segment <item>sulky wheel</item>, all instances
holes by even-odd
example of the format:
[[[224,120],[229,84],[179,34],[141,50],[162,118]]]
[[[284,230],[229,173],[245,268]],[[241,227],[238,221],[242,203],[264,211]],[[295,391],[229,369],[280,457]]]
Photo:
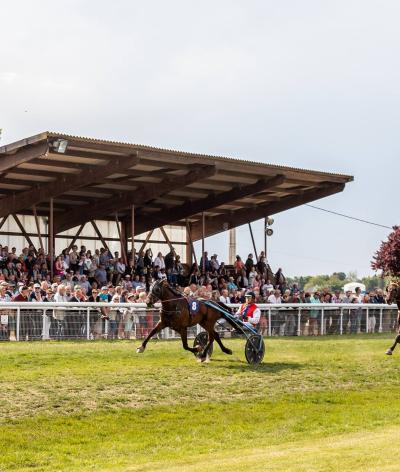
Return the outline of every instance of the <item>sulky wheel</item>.
[[[245,347],[245,355],[246,359],[249,364],[258,364],[262,362],[264,356],[265,350],[265,346],[263,338],[261,335],[253,334],[248,337]]]
[[[195,347],[200,345],[203,351],[208,342],[208,334],[206,331],[202,331],[204,332],[201,332],[195,337],[193,345]],[[211,357],[213,350],[213,344],[211,344],[211,345],[208,352],[208,356]],[[201,355],[201,352],[199,352],[199,355]]]

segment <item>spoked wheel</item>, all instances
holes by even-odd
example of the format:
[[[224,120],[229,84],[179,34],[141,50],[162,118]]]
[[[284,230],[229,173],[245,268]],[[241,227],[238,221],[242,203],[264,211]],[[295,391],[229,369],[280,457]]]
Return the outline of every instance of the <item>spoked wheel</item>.
[[[246,359],[249,364],[257,364],[261,363],[264,357],[265,351],[265,346],[263,338],[261,335],[253,334],[248,337],[245,347],[245,355]]]
[[[198,346],[202,347],[202,352],[206,346],[208,342],[208,332],[204,331],[198,334],[195,338],[193,345],[194,347]],[[213,344],[211,344],[207,355],[211,357],[213,350]],[[203,353],[199,351],[198,356],[199,356]]]

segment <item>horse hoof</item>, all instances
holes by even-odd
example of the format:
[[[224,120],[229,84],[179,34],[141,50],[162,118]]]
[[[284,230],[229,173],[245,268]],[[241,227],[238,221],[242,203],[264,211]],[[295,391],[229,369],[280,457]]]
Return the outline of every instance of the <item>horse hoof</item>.
[[[387,355],[392,355],[392,351],[393,350],[389,349],[384,353]]]
[[[229,355],[232,355],[233,353],[233,351],[229,349],[226,349],[225,353]]]
[[[144,352],[144,348],[145,347],[141,346],[137,348],[136,351],[138,353],[142,353]]]

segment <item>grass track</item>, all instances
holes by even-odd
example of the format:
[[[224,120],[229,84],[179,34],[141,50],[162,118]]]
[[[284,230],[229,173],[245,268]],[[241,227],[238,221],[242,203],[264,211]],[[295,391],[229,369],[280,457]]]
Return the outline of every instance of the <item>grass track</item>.
[[[400,356],[386,357],[383,353],[392,337],[375,335],[355,338],[267,339],[266,363],[259,367],[250,367],[244,361],[242,340],[226,341],[236,354],[232,358],[217,352],[211,364],[200,365],[175,342],[153,342],[142,356],[134,354],[132,343],[71,343],[1,344],[0,394],[3,402],[0,411],[1,469],[27,471],[138,470],[246,470],[297,471],[398,470],[395,452],[400,435]]]

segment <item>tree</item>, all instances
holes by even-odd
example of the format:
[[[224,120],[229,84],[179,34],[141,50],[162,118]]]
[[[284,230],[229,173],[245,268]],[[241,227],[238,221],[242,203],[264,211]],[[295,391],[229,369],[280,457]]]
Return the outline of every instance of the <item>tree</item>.
[[[379,249],[376,252],[371,263],[372,268],[375,270],[381,270],[384,276],[400,277],[400,226],[393,226],[393,233],[390,233],[387,240],[382,242]]]

